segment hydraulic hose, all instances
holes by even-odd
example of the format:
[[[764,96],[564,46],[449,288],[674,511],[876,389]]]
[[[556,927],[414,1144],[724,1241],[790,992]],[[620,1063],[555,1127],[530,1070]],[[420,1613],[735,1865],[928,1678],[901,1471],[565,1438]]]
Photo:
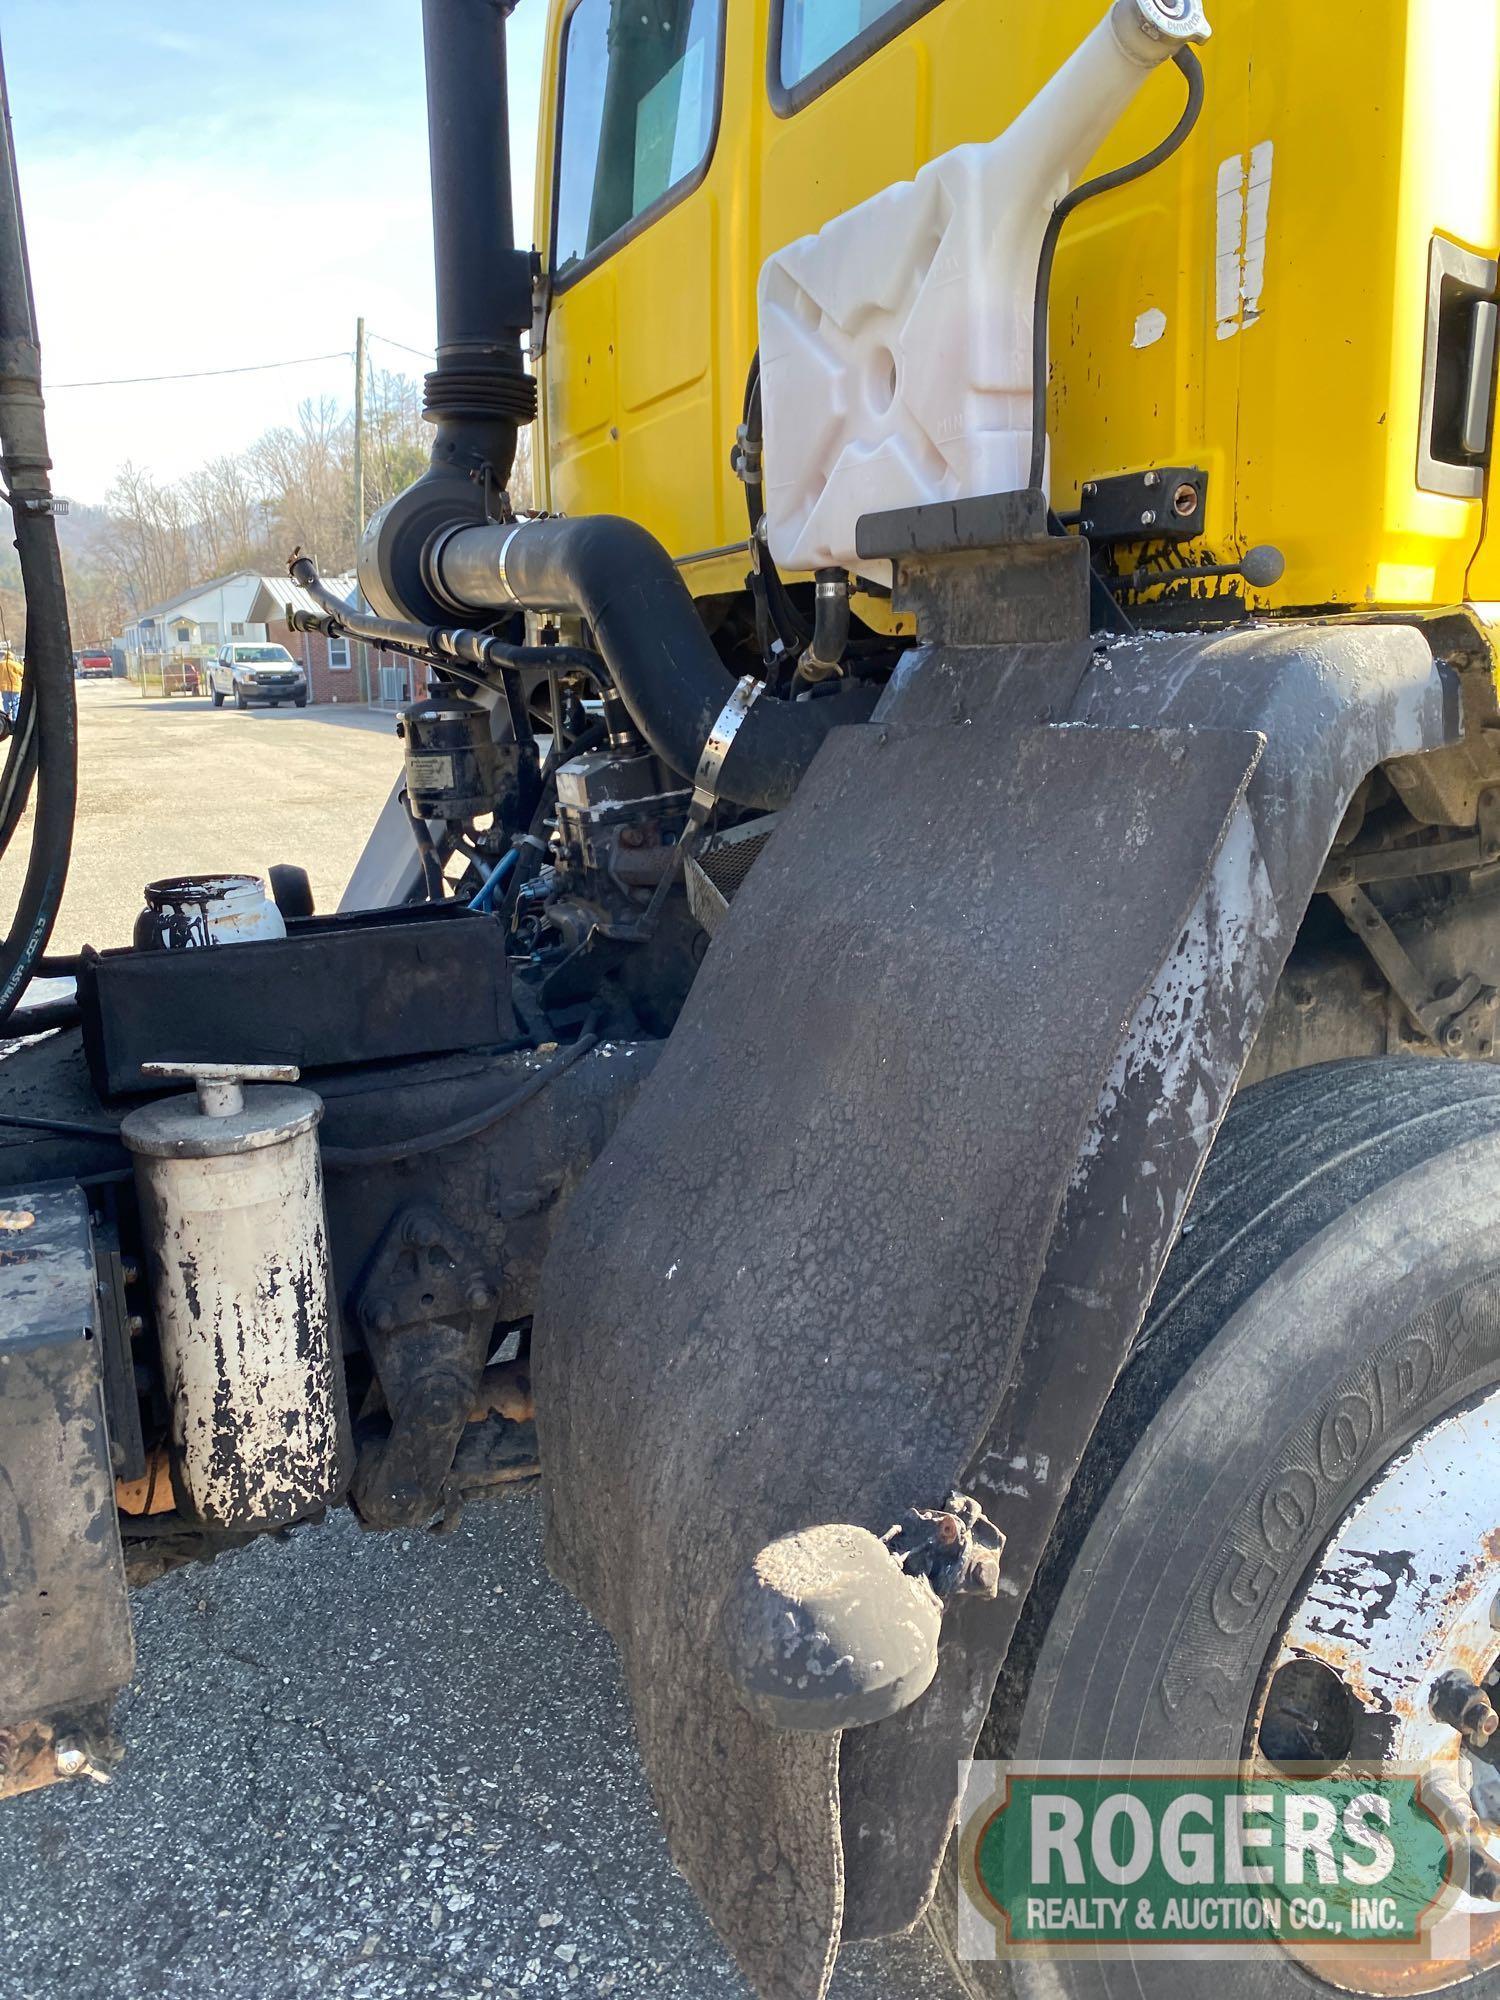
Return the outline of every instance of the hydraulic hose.
[[[1040,490],[1045,479],[1047,434],[1046,422],[1049,375],[1049,308],[1051,277],[1061,231],[1069,217],[1085,202],[1136,181],[1166,162],[1179,150],[1198,122],[1204,99],[1204,74],[1195,50],[1184,45],[1171,58],[1186,79],[1187,99],[1177,124],[1158,145],[1132,162],[1080,184],[1057,203],[1048,221],[1039,258],[1034,298],[1032,362],[1032,438],[1028,486]]]
[[[815,622],[812,642],[804,658],[804,664],[820,669],[838,670],[848,649],[850,625],[849,580],[847,571],[840,568],[818,570],[815,580]]]
[[[76,804],[77,737],[71,642],[64,582],[55,527],[41,385],[40,356],[3,61],[0,56],[0,449],[27,610],[25,718],[16,738],[0,787],[6,795],[5,815],[12,825],[21,808],[15,784],[33,753],[36,761],[36,808],[29,859],[13,921],[0,949],[0,1024],[11,1014],[45,951],[58,914],[68,870]]]
[[[688,589],[666,550],[639,524],[606,515],[454,529],[427,552],[429,581],[435,596],[462,612],[520,607],[584,618],[635,726],[668,767],[690,779],[735,690],[735,681],[710,642]],[[839,723],[865,719],[852,700],[835,699],[801,702],[761,699],[745,710],[718,771],[716,794],[748,809],[776,810],[786,805],[827,734]]]
[[[289,622],[293,630],[314,630],[334,636],[352,636],[384,648],[431,656],[443,663],[462,662],[493,670],[528,669],[583,672],[601,684],[605,678],[604,664],[598,655],[579,647],[515,645],[469,629],[415,624],[363,613],[338,598],[319,577],[310,559],[295,555],[289,566],[290,578],[322,607],[322,614],[314,617],[293,609]]]

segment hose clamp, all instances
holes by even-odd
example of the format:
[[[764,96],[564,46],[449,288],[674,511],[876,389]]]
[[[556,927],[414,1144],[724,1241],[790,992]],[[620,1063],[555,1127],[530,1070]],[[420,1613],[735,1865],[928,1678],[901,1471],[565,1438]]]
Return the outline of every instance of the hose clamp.
[[[520,533],[523,524],[516,522],[500,543],[495,560],[497,577],[501,587],[513,601],[519,603],[516,593],[508,580],[506,566],[509,549],[516,536]]]
[[[713,725],[700,756],[694,778],[694,786],[689,815],[691,824],[702,826],[717,801],[719,780],[724,762],[752,706],[764,690],[764,683],[754,675],[746,675],[737,684]]]

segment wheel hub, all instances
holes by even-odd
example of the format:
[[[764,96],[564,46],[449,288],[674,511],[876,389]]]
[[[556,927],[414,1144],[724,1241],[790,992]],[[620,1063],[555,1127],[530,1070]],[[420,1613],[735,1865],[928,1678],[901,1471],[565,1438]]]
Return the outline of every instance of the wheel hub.
[[[1499,1390],[1431,1425],[1390,1465],[1345,1516],[1295,1601],[1271,1659],[1253,1735],[1259,1757],[1274,1765],[1300,1761],[1377,1763],[1431,1772],[1423,1787],[1469,1835],[1469,1887],[1436,1932],[1441,1955],[1418,1964],[1317,1965],[1320,1978],[1370,1994],[1441,1991],[1500,1961],[1500,1721],[1489,1697],[1500,1694],[1500,1407]]]

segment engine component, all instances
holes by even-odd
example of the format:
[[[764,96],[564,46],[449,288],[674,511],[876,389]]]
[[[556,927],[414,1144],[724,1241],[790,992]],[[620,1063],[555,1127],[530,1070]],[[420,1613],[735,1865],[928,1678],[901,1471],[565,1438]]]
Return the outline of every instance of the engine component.
[[[669,866],[673,842],[689,805],[689,790],[664,786],[666,776],[656,758],[644,749],[634,754],[603,749],[578,756],[559,768],[556,775],[557,824],[554,842],[559,877],[607,899],[611,883],[620,898],[628,899],[631,890],[655,887]]]
[[[134,924],[133,941],[136,950],[181,950],[286,936],[286,924],[277,906],[266,896],[261,878],[245,873],[167,879],[145,885],[145,906]]]
[[[695,920],[711,937],[717,933],[730,904],[779,821],[779,815],[764,815],[702,841],[685,860],[684,876],[689,906]]]
[[[735,681],[714,648],[683,578],[664,547],[637,524],[612,516],[456,528],[433,539],[410,595],[433,591],[454,610],[552,609],[584,618],[634,725],[670,769],[686,776],[697,770],[705,745],[735,693]],[[854,690],[847,698],[800,702],[761,700],[745,717],[724,760],[717,793],[733,803],[770,810],[786,804],[828,733],[835,725],[867,719],[874,697],[862,707]]]
[[[390,1435],[362,1450],[352,1495],[362,1518],[373,1528],[426,1525],[439,1509],[457,1448],[479,1396],[499,1297],[499,1283],[461,1230],[430,1206],[418,1205],[399,1211],[387,1226],[357,1291],[357,1312],[391,1419]]]
[[[424,820],[463,820],[495,812],[502,779],[502,755],[492,736],[490,712],[480,704],[461,696],[439,694],[405,708],[397,727],[403,741],[407,793],[413,811]]]
[[[281,1526],[316,1512],[341,1498],[349,1477],[350,1443],[316,1134],[323,1103],[309,1091],[284,1087],[299,1075],[290,1065],[147,1064],[151,1077],[193,1080],[196,1093],[134,1109],[122,1122],[121,1137],[133,1159],[171,1413],[174,1477],[185,1514],[203,1526],[242,1530]]]
[[[94,1258],[87,1201],[78,1186],[7,1192],[0,1207],[0,1798],[72,1775],[103,1775],[114,1756],[107,1711],[133,1669],[134,1651],[104,1412]]]

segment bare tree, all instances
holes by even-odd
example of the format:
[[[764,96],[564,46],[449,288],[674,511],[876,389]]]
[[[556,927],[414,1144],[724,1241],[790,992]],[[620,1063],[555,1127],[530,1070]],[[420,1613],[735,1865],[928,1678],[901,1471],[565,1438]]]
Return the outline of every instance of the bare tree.
[[[430,451],[431,431],[423,419],[421,387],[408,377],[375,369],[368,379],[366,401],[365,468],[365,500],[370,514],[414,481],[426,467]]]
[[[259,566],[267,554],[266,509],[246,458],[227,454],[212,459],[185,481],[200,563],[210,574],[223,575],[244,567]]]
[[[148,474],[126,461],[106,500],[115,525],[106,558],[125,602],[134,613],[181,591],[192,581],[196,563],[193,531],[188,507],[180,489],[156,484]]]
[[[269,430],[243,454],[220,454],[175,485],[159,483],[131,461],[121,467],[103,509],[77,508],[65,553],[75,626],[89,640],[119,633],[140,612],[212,577],[247,568],[278,574],[291,547],[302,546],[330,574],[352,568],[359,530],[354,507],[352,416],[333,397],[301,402],[292,420]],[[399,374],[375,370],[366,398],[365,485],[367,512],[372,512],[418,477],[427,463],[431,436],[422,418],[420,385]],[[0,555],[0,615],[14,642],[24,620],[17,579],[9,577]],[[530,496],[525,441],[512,493]]]
[[[251,449],[248,459],[262,493],[279,551],[284,554],[294,546],[304,547],[326,571],[332,572],[352,567],[354,546],[351,420],[331,396],[302,402],[295,423],[269,430]]]

